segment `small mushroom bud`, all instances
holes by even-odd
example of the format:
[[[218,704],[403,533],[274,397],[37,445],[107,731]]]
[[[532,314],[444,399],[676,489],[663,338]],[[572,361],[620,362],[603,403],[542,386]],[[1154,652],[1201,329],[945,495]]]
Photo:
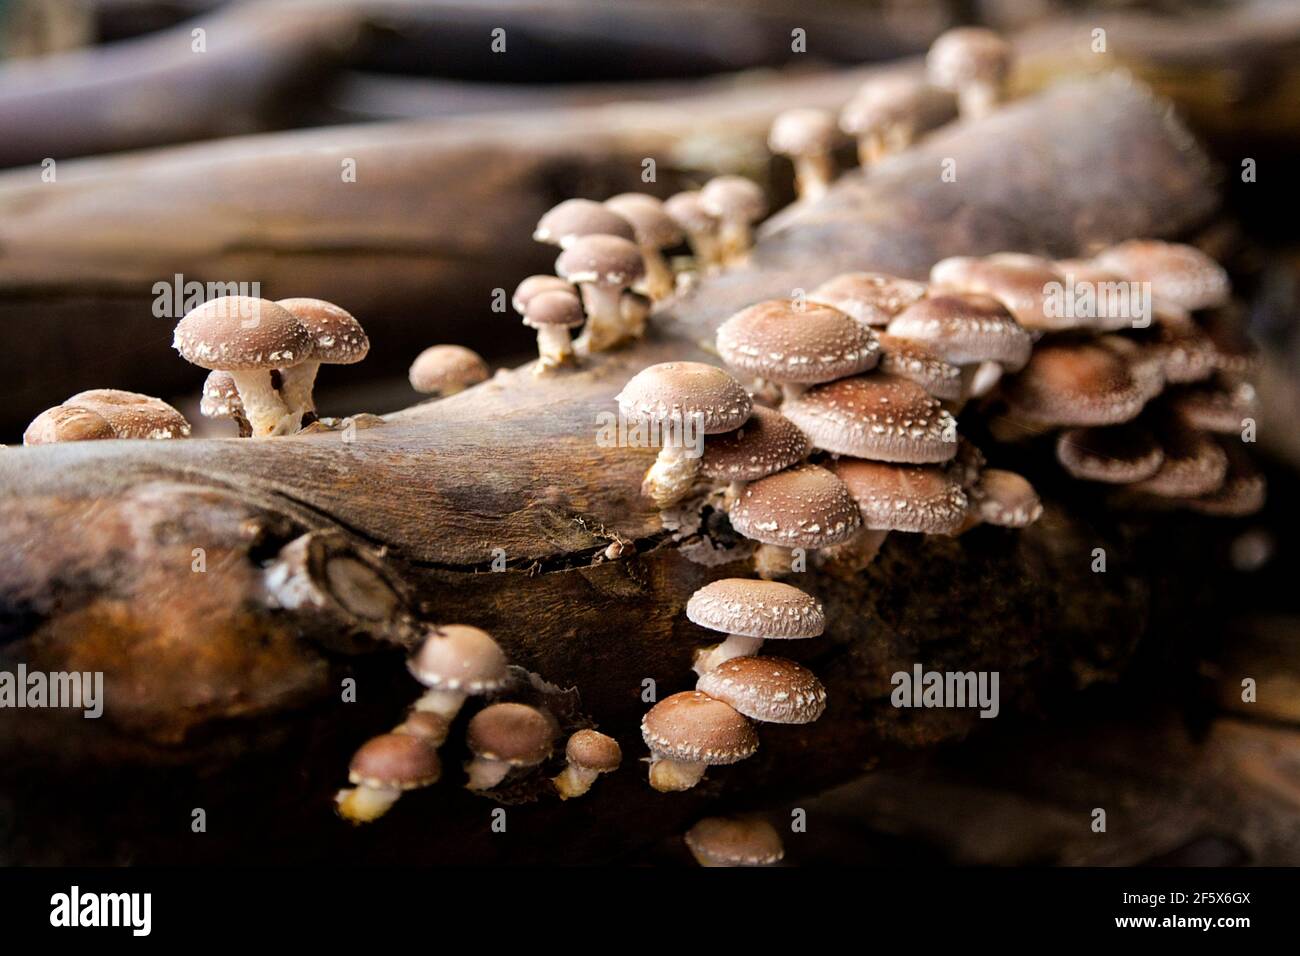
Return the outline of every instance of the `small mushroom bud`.
[[[563,291],[551,291],[538,294],[529,299],[524,314],[524,324],[536,330],[539,356],[538,372],[572,363],[574,355],[570,334],[571,329],[582,325],[585,318],[578,295]]]
[[[926,85],[912,76],[889,75],[874,78],[863,85],[840,114],[840,128],[857,141],[859,162],[867,170],[889,154],[898,152],[910,146],[916,137],[922,118],[926,112]]]
[[[671,792],[691,789],[700,782],[709,766],[732,764],[751,757],[758,747],[758,739],[752,724],[729,705],[695,690],[675,694],[657,703],[642,719],[642,735],[651,753],[649,783],[659,792]]]
[[[576,731],[569,739],[566,746],[567,768],[552,780],[561,799],[565,800],[581,796],[587,792],[600,774],[613,772],[620,765],[622,757],[621,748],[613,738],[590,729]]]
[[[450,721],[456,716],[467,697],[488,695],[507,687],[509,676],[505,655],[492,637],[480,629],[464,625],[443,625],[431,629],[419,649],[407,664],[411,674],[429,690],[414,705],[414,710],[432,712]]]
[[[617,398],[621,414],[627,419],[642,422],[658,432],[661,451],[643,482],[643,492],[662,509],[681,500],[689,491],[699,471],[705,435],[731,431],[745,423],[752,412],[752,399],[729,374],[715,366],[694,362],[659,363],[643,370],[629,380]]]
[[[349,313],[333,303],[313,298],[291,298],[279,300],[276,304],[292,313],[306,329],[311,339],[310,354],[296,364],[282,366],[280,391],[291,413],[304,426],[317,418],[313,394],[314,384],[320,364],[354,364],[365,358],[369,350],[369,340],[358,321]]]
[[[796,108],[777,114],[769,133],[768,144],[773,153],[789,157],[794,165],[796,193],[801,200],[814,201],[826,194],[835,175],[832,153],[835,139],[835,124],[833,116],[824,110],[813,108]]]
[[[560,291],[567,292],[576,296],[579,292],[576,286],[566,280],[554,275],[544,274],[528,276],[520,282],[514,291],[511,301],[512,308],[522,317],[526,313],[527,306],[533,297],[542,293]]]
[[[696,591],[686,605],[686,615],[693,624],[729,635],[724,642],[697,651],[694,668],[697,674],[704,674],[728,660],[756,654],[766,640],[806,639],[821,636],[825,627],[825,616],[821,603],[798,588],[779,582],[738,578],[727,578],[712,582]]]
[[[408,376],[412,388],[423,394],[447,397],[486,380],[490,374],[486,362],[475,352],[460,345],[433,345],[423,350],[411,365]]]
[[[623,193],[606,200],[605,206],[627,220],[633,226],[636,242],[643,256],[645,271],[643,281],[636,286],[655,302],[671,295],[675,289],[674,276],[663,256],[663,249],[681,244],[685,232],[669,214],[660,200],[647,194],[635,193]]]
[[[512,769],[535,767],[550,757],[558,730],[555,721],[548,713],[520,703],[499,703],[488,706],[474,716],[467,729],[467,745],[475,757],[466,766],[468,778],[465,788],[476,791],[489,790],[501,783]]]
[[[716,177],[709,181],[700,192],[701,205],[705,212],[717,219],[719,226],[718,235],[719,255],[723,266],[738,266],[747,262],[752,244],[752,227],[767,213],[768,203],[763,190],[753,182],[740,176],[726,175]]]
[[[780,862],[785,855],[780,835],[768,821],[752,817],[730,819],[714,817],[701,820],[688,831],[684,839],[691,853],[701,867],[749,867],[772,866]]]
[[[931,83],[957,94],[961,117],[968,120],[982,118],[994,109],[1002,97],[1005,83],[1011,67],[1012,53],[1010,45],[993,31],[975,27],[960,27],[949,30],[934,41],[926,57],[926,67]]]
[[[556,261],[556,274],[580,286],[588,322],[578,346],[590,352],[606,351],[633,337],[624,320],[621,304],[622,293],[644,276],[644,263],[638,247],[629,240],[607,235],[594,235],[575,240]]]
[[[200,404],[200,412],[204,417],[216,419],[229,419],[236,424],[240,438],[252,437],[252,428],[247,418],[234,381],[230,373],[223,371],[212,371],[204,382]]]
[[[386,734],[367,741],[353,756],[349,770],[349,780],[356,788],[340,790],[336,796],[336,804],[340,815],[354,823],[372,822],[386,813],[405,791],[429,786],[437,782],[441,774],[441,765],[435,748],[418,737],[407,734]]]
[[[706,210],[699,191],[684,191],[669,198],[664,204],[665,211],[685,232],[698,268],[702,272],[709,272],[721,265],[721,254],[718,235],[720,226],[719,220]]]

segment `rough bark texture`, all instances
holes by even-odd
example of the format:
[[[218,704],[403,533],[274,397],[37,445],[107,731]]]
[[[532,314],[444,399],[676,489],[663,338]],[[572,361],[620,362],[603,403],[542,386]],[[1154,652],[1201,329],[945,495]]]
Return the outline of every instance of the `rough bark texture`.
[[[827,715],[807,728],[764,727],[757,757],[716,771],[695,792],[667,797],[647,788],[638,731],[644,679],[653,679],[661,696],[690,686],[690,648],[708,639],[681,614],[694,587],[745,565],[705,566],[688,559],[703,543],[674,541],[637,489],[652,453],[597,446],[597,416],[635,369],[670,357],[699,358],[717,323],[740,305],[812,285],[842,268],[876,268],[918,277],[940,256],[1011,248],[1067,255],[1131,235],[1170,235],[1193,227],[1214,206],[1205,160],[1145,92],[1118,79],[1062,87],[970,126],[954,126],[867,176],[848,175],[820,205],[789,210],[770,224],[751,268],[717,278],[659,314],[651,339],[570,374],[538,380],[525,368],[352,434],[320,432],[270,441],[101,442],[0,452],[0,662],[56,670],[105,670],[108,702],[99,722],[48,711],[2,711],[0,775],[15,804],[8,854],[15,859],[209,859],[602,860],[670,834],[719,801],[764,804],[850,778],[896,751],[960,737],[970,728],[969,712],[896,710],[888,706],[889,674],[921,660],[928,668],[1001,671],[1004,707],[1026,709],[1121,670],[1152,609],[1151,574],[1196,586],[1178,553],[1138,562],[1139,542],[1105,511],[1048,494],[1046,517],[1023,534],[984,528],[956,540],[894,535],[870,570],[850,581],[810,572],[798,580],[828,605],[828,635],[788,652],[814,666],[831,693]],[[356,832],[333,817],[329,800],[357,743],[396,723],[417,689],[400,664],[407,630],[357,616],[358,603],[319,583],[317,606],[273,607],[267,575],[288,559],[282,547],[307,532],[324,552],[364,555],[402,604],[379,615],[470,622],[493,630],[516,664],[575,694],[548,697],[570,727],[590,719],[622,742],[626,763],[577,806],[546,798],[510,810],[508,834],[490,832],[492,803],[458,789],[459,726],[447,751],[444,783],[404,799],[384,821]],[[1103,547],[1133,573],[1090,574],[1091,548]],[[512,803],[536,796],[536,775],[499,797]],[[341,678],[358,679],[358,703],[339,703]],[[208,810],[208,833],[190,834],[191,808]],[[739,545],[721,521],[709,523],[719,546]],[[956,158],[957,182],[941,180],[940,161]],[[509,570],[492,572],[494,549],[504,550]],[[205,549],[206,572],[193,572],[194,548]]]

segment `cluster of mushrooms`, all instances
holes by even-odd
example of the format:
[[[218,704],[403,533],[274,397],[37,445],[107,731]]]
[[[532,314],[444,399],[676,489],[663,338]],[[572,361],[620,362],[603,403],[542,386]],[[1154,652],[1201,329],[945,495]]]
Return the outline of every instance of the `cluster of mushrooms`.
[[[767,641],[818,638],[827,626],[821,602],[781,579],[814,564],[841,575],[854,575],[873,561],[888,533],[959,535],[982,523],[1019,529],[1037,520],[1043,509],[1031,484],[1018,474],[988,466],[980,449],[958,434],[957,415],[977,414],[997,442],[1015,442],[1053,432],[1059,465],[1075,478],[1122,487],[1127,501],[1183,506],[1208,514],[1245,515],[1263,506],[1264,482],[1234,440],[1253,414],[1253,364],[1223,269],[1193,246],[1133,239],[1083,259],[1059,261],[1013,252],[941,260],[924,282],[870,272],[843,273],[796,297],[753,303],[721,323],[713,347],[729,370],[692,360],[661,363],[637,372],[617,396],[620,415],[657,435],[658,453],[641,490],[663,513],[724,511],[735,531],[753,542],[753,576],[718,579],[694,592],[684,609],[690,622],[725,637],[694,652],[696,687],[656,702],[641,721],[654,790],[688,791],[714,766],[746,760],[760,745],[755,724],[807,724],[823,715],[828,694],[816,675],[799,663],[759,653]],[[564,201],[540,218],[533,238],[560,248],[554,275],[531,275],[516,287],[511,304],[538,337],[537,374],[551,374],[640,337],[652,312],[703,275],[744,263],[768,200],[758,185],[737,176],[722,176],[663,201],[641,194]],[[465,726],[467,789],[487,793],[552,761],[562,725],[546,708],[511,699],[520,679],[491,635],[470,625],[429,627],[409,661],[410,673],[426,688],[399,725],[358,748],[335,804],[354,823],[377,820],[408,790],[430,786],[441,778],[440,752],[467,700],[482,703]],[[175,346],[188,361],[212,371],[203,388],[202,414],[234,420],[245,438],[292,434],[317,422],[311,390],[320,364],[359,362],[370,346],[361,325],[341,307],[316,299],[263,300],[234,297],[210,301],[187,314],[176,327]],[[926,77],[890,75],[866,83],[838,117],[817,109],[793,109],[775,118],[768,144],[792,160],[800,200],[815,200],[830,187],[838,133],[855,137],[864,168],[909,145],[925,127],[940,90],[966,119],[983,116],[1000,100],[1011,66],[1010,47],[990,31],[963,27],[938,38],[928,55]],[[96,390],[76,395],[33,420],[24,443],[110,438],[183,438],[191,426],[168,404],[136,393]],[[763,820],[708,818],[686,834],[687,847],[702,865],[767,865],[783,858],[780,836]],[[585,726],[570,734],[553,788],[561,799],[579,797],[622,762],[617,741]],[[488,378],[489,368],[474,351],[439,344],[422,352],[410,368],[410,384],[422,393],[445,397]],[[1150,291],[1150,315],[1133,316],[1127,299],[1097,291],[1140,288]],[[1051,289],[1090,303],[1085,309],[1055,309]],[[664,251],[686,244],[693,255],[668,261]]]

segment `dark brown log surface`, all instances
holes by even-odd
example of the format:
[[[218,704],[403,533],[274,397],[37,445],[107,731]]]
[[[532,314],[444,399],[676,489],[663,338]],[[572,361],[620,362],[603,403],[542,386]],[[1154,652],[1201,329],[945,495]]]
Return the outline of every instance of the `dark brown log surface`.
[[[892,537],[871,569],[851,582],[811,573],[799,581],[828,604],[828,636],[788,653],[811,663],[829,687],[831,704],[823,720],[804,728],[763,728],[760,753],[686,795],[658,795],[646,787],[637,730],[644,679],[655,680],[660,696],[689,686],[690,649],[705,639],[680,613],[694,587],[745,566],[708,567],[691,561],[637,492],[651,453],[597,446],[596,419],[634,370],[667,357],[702,357],[695,347],[737,306],[812,285],[839,269],[870,267],[919,276],[940,256],[1014,248],[1065,256],[1131,235],[1176,235],[1211,212],[1215,196],[1206,162],[1157,102],[1120,79],[1062,87],[1004,110],[982,124],[949,128],[866,177],[847,176],[821,205],[793,210],[772,222],[751,269],[718,278],[659,315],[651,340],[579,372],[540,381],[520,369],[454,398],[417,407],[375,427],[263,441],[105,442],[0,451],[0,665],[106,671],[108,703],[97,723],[49,711],[0,711],[0,789],[14,801],[8,856],[18,859],[214,859],[603,860],[672,832],[718,801],[767,803],[846,779],[897,751],[961,737],[975,721],[968,712],[896,710],[888,706],[889,675],[918,661],[937,669],[1000,670],[1004,709],[1031,710],[1122,668],[1150,613],[1154,575],[1195,588],[1195,573],[1176,552],[1144,563],[1130,532],[1102,512],[1086,512],[1050,494],[1047,516],[1024,534],[985,528],[959,539]],[[274,607],[267,586],[283,546],[306,531],[374,561],[410,613],[432,620],[471,622],[493,630],[515,663],[578,695],[575,711],[620,738],[626,765],[577,806],[548,799],[510,810],[509,836],[489,832],[491,803],[459,790],[454,735],[443,784],[407,798],[381,823],[355,832],[334,818],[329,805],[353,746],[396,722],[417,689],[402,668],[400,640],[335,604],[314,609]],[[1090,574],[1092,548],[1106,547],[1120,573]],[[208,810],[209,833],[190,835],[191,808]],[[358,679],[358,704],[339,703],[343,677]],[[957,182],[941,181],[942,159],[956,158]],[[490,571],[495,548],[504,550],[510,569]],[[193,572],[194,548],[205,549],[206,572]]]

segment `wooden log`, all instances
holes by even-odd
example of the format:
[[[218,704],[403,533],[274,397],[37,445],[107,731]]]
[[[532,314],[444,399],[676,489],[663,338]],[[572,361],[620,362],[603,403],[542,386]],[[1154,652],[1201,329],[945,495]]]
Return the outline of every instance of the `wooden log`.
[[[674,534],[637,492],[652,452],[599,443],[598,417],[632,371],[665,358],[708,358],[697,346],[732,309],[850,266],[919,274],[941,255],[987,250],[1032,233],[1030,248],[1066,255],[1103,240],[1188,228],[1214,205],[1203,158],[1142,89],[1114,79],[1058,88],[976,125],[955,127],[868,177],[846,176],[822,203],[785,217],[760,247],[756,267],[719,277],[657,315],[650,339],[571,374],[538,380],[526,368],[351,433],[323,431],[267,441],[95,442],[0,452],[0,665],[105,672],[105,715],[92,723],[59,711],[0,711],[0,778],[25,823],[8,838],[13,859],[224,859],[509,861],[610,859],[680,829],[710,806],[769,803],[843,780],[898,751],[958,738],[980,722],[970,711],[901,711],[888,707],[889,675],[921,659],[932,669],[999,670],[1007,708],[1021,708],[1122,670],[1150,605],[1143,574],[1090,574],[1092,547],[1131,557],[1135,545],[1106,512],[1076,507],[1045,483],[1049,515],[1024,534],[985,528],[958,539],[891,537],[876,564],[852,581],[809,572],[798,580],[828,606],[828,636],[787,652],[815,667],[831,693],[827,715],[808,727],[763,727],[760,753],[687,794],[666,798],[646,786],[638,731],[647,679],[661,696],[690,686],[691,648],[706,639],[681,614],[687,596],[708,579],[747,571],[747,549],[721,520]],[[548,797],[537,775],[495,797],[511,806],[508,838],[491,834],[491,803],[458,788],[459,725],[446,752],[447,780],[401,801],[383,822],[356,832],[333,818],[329,802],[353,747],[397,721],[417,690],[401,665],[410,619],[472,622],[494,631],[515,664],[572,693],[545,695],[570,728],[589,720],[621,740],[626,762],[576,807]],[[1122,155],[1129,211],[1124,217],[1097,216]],[[221,839],[188,840],[192,807],[221,822]],[[1006,156],[1033,153],[1034,175],[1007,175]],[[956,157],[963,172],[955,184],[934,174],[940,157]],[[1183,568],[1184,550],[1133,567]],[[351,558],[344,588],[328,569],[330,556]],[[342,678],[357,679],[357,703],[340,703]]]

